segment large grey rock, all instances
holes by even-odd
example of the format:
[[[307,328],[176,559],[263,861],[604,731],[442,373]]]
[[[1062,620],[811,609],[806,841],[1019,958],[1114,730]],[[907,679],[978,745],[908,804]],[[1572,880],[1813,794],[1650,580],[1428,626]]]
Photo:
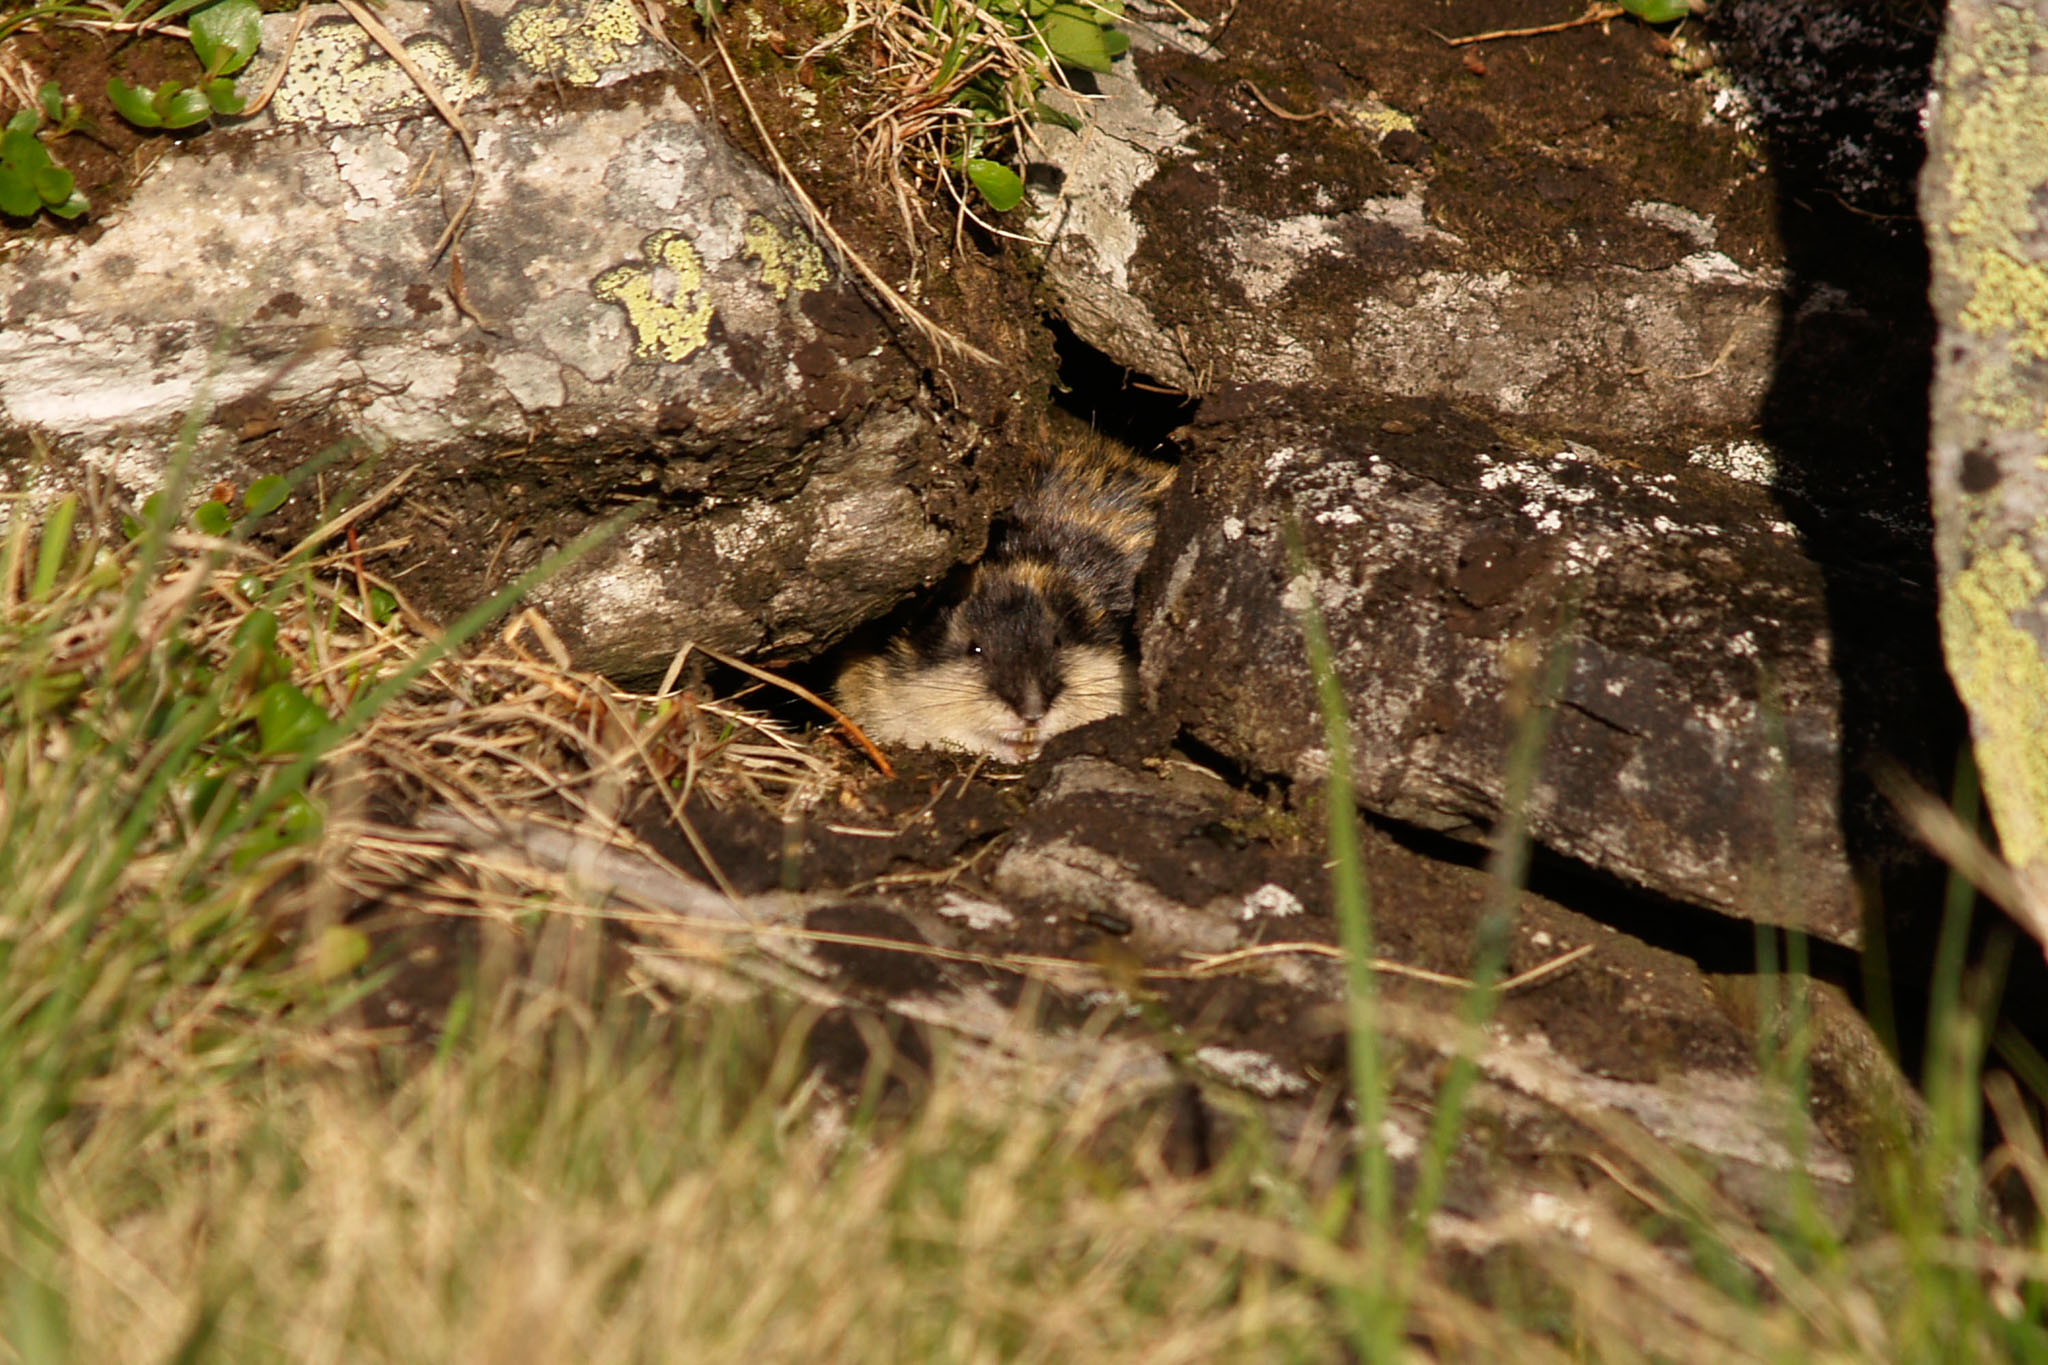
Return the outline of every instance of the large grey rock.
[[[1136,58],[1100,80],[1081,132],[1044,136],[1059,183],[1035,201],[1050,285],[1075,330],[1117,360],[1206,396],[1193,466],[1157,567],[1172,583],[1143,632],[1153,701],[1255,772],[1316,776],[1323,748],[1288,592],[1314,585],[1345,649],[1342,670],[1361,731],[1360,798],[1377,811],[1438,829],[1483,830],[1500,819],[1515,644],[1579,603],[1571,677],[1532,816],[1544,844],[1659,893],[1853,944],[1861,932],[1860,874],[1896,871],[1901,835],[1878,816],[1861,768],[1874,755],[1941,773],[1950,718],[1934,660],[1921,463],[1926,359],[1919,257],[1885,198],[1833,207],[1885,175],[1899,188],[1898,111],[1913,106],[1915,44],[1829,0],[1808,31],[1743,4],[1724,33],[1747,67],[1687,75],[1713,57],[1689,29],[1675,52],[1626,22],[1452,52],[1431,34],[1443,10],[1416,0],[1334,6],[1275,0],[1198,39],[1163,23],[1141,33]],[[1879,53],[1884,98],[1801,101],[1774,75],[1804,39],[1827,50]],[[1806,137],[1792,179],[1761,159],[1764,127]],[[1311,575],[1287,572],[1279,531],[1296,514],[1309,524]],[[1873,127],[1883,146],[1858,161],[1849,146]]]
[[[1477,834],[1503,820],[1510,747],[1554,650],[1565,671],[1527,818],[1540,842],[1656,892],[1851,945],[1860,940],[1863,909],[1844,843],[1843,764],[1851,760],[1818,572],[1763,495],[1694,465],[1557,438],[1541,439],[1409,409],[1349,407],[1290,390],[1254,390],[1214,403],[1163,517],[1153,590],[1140,615],[1146,698],[1248,769],[1318,783],[1330,759],[1298,615],[1312,601],[1327,619],[1356,730],[1353,774],[1360,802],[1376,812],[1434,829]],[[1306,564],[1291,565],[1286,535],[1299,525]]]
[[[1332,1173],[1359,1143],[1381,1142],[1405,1176],[1421,1162],[1446,1060],[1456,1055],[1479,914],[1498,897],[1485,873],[1428,858],[1372,833],[1364,851],[1376,898],[1383,1067],[1395,1099],[1378,1133],[1360,1133],[1349,1105],[1342,1017],[1346,970],[1335,956],[1330,881],[1320,842],[1211,773],[1181,761],[1132,760],[1131,733],[1115,723],[1064,737],[1012,804],[985,787],[926,772],[865,793],[882,807],[851,833],[829,820],[795,830],[757,811],[758,837],[728,825],[706,836],[727,849],[782,840],[784,876],[813,877],[851,855],[863,894],[764,892],[746,899],[742,918],[801,922],[827,940],[770,947],[803,973],[794,985],[824,1004],[859,1001],[1002,1052],[1057,1060],[1075,1089],[1080,1075],[1158,1097],[1193,1078],[1205,1089],[1234,1088],[1242,1099],[1213,1106],[1217,1124],[1257,1103],[1258,1122]],[[1699,1165],[1740,1208],[1769,1223],[1800,1168],[1818,1208],[1845,1224],[1861,1200],[1859,1166],[1885,1143],[1911,1135],[1916,1102],[1865,1022],[1825,989],[1815,989],[1812,1126],[1795,1136],[1800,1110],[1757,1066],[1758,994],[1781,1000],[1793,979],[1713,981],[1695,964],[1530,892],[1510,898],[1509,972],[1550,971],[1507,991],[1476,1049],[1479,1077],[1470,1093],[1437,1238],[1461,1243],[1514,1212],[1561,1198],[1631,1212],[1619,1189],[1587,1189],[1584,1164],[1630,1165],[1632,1132]],[[954,859],[953,841],[986,838],[990,821],[1007,833],[988,867],[874,882],[865,869]],[[1046,1026],[1038,1038],[1017,1027],[1021,999]],[[680,844],[673,832],[642,825],[657,847]],[[668,939],[658,920],[642,916],[642,931]]]
[[[378,530],[412,539],[404,581],[429,607],[448,613],[484,595],[611,510],[636,503],[646,515],[612,545],[549,585],[541,600],[586,663],[621,672],[659,668],[685,638],[733,649],[811,650],[931,579],[978,545],[985,518],[937,424],[919,409],[919,373],[768,177],[682,99],[683,69],[622,0],[529,4],[395,3],[382,14],[475,134],[472,160],[403,72],[342,12],[322,7],[292,50],[284,86],[261,117],[173,146],[97,233],[52,244],[0,277],[0,436],[37,432],[59,453],[53,478],[93,465],[138,495],[160,482],[170,435],[188,412],[216,409],[202,442],[204,478],[242,478],[292,465],[339,438],[421,472]],[[274,15],[241,90],[252,95],[284,52],[292,16]],[[477,198],[452,254],[435,248],[473,188]]]
[[[1705,99],[1674,81],[1637,84],[1596,134],[1569,100],[1532,103],[1510,90],[1441,82],[1444,52],[1424,27],[1364,4],[1311,25],[1297,14],[1235,20],[1222,53],[1168,25],[1138,26],[1138,59],[1099,79],[1082,131],[1043,130],[1043,156],[1061,183],[1034,200],[1033,227],[1050,240],[1046,278],[1075,330],[1119,361],[1197,391],[1256,380],[1459,399],[1500,413],[1610,430],[1646,425],[1736,426],[1752,417],[1768,388],[1785,277],[1767,243],[1766,205],[1733,129],[1713,125]],[[1674,124],[1692,145],[1686,166],[1659,163]],[[1269,51],[1295,22],[1308,46],[1285,56]]]

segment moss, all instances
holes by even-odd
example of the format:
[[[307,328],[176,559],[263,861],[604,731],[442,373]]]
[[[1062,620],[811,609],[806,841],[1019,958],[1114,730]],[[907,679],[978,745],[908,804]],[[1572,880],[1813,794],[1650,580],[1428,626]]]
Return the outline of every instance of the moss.
[[[1978,554],[1948,585],[1942,596],[1941,625],[1950,671],[1973,718],[1978,759],[2006,855],[2018,866],[2048,859],[2048,659],[2019,618],[2034,609],[2048,581],[2020,537]]]

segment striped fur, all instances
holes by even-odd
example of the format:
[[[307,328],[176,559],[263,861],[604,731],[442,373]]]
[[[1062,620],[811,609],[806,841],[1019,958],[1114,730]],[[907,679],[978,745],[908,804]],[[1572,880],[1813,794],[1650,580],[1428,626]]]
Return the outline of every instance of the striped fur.
[[[1135,672],[1124,646],[1135,604],[1135,578],[1152,545],[1157,507],[1176,471],[1092,433],[1065,441],[1033,462],[1031,490],[1008,510],[961,599],[944,610],[927,629],[896,639],[882,655],[855,660],[837,684],[840,705],[876,739],[932,747],[954,747],[1015,762],[1027,761],[1052,735],[1125,710],[1134,698]]]

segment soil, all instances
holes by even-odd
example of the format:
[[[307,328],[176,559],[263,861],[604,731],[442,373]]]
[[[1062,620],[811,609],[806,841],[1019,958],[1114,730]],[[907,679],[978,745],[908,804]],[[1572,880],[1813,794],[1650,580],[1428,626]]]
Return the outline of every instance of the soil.
[[[116,113],[106,91],[111,77],[151,90],[169,79],[191,84],[203,71],[188,41],[161,34],[111,34],[82,29],[16,32],[0,48],[0,68],[10,79],[0,94],[0,122],[13,115],[21,105],[13,96],[17,88],[32,92],[53,80],[68,99],[75,100],[83,116],[77,129],[63,138],[45,141],[54,162],[74,173],[77,189],[92,205],[88,213],[68,223],[45,214],[26,220],[0,215],[0,256],[39,236],[76,233],[90,240],[98,235],[98,220],[119,207],[150,164],[177,142],[206,135],[209,123],[174,132],[138,129]]]

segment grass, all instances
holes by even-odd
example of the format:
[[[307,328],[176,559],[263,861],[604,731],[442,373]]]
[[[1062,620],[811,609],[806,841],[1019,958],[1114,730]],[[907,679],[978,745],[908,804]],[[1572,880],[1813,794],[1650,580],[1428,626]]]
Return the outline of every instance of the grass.
[[[1957,1003],[1944,1023],[1948,1117],[1883,1172],[1881,1207],[1852,1241],[1808,1222],[1759,1231],[1688,1164],[1616,1121],[1604,1135],[1643,1197],[1644,1216],[1552,1226],[1503,1209],[1491,1254],[1463,1257],[1433,1243],[1377,1145],[1335,1191],[1317,1184],[1254,1125],[1202,1176],[1167,1172],[1148,1118],[1101,1076],[1073,1091],[1053,1085],[1028,1048],[1005,1069],[936,1037],[928,1071],[871,1054],[871,1104],[848,1109],[813,1062],[812,1033],[840,1022],[774,993],[625,990],[575,888],[456,877],[446,849],[388,839],[373,809],[424,801],[613,834],[627,788],[726,783],[791,798],[821,777],[803,745],[723,701],[629,695],[571,669],[533,616],[487,637],[484,612],[464,621],[465,658],[413,616],[341,512],[289,554],[259,553],[240,521],[224,539],[183,533],[164,509],[125,535],[119,509],[74,500],[34,514],[15,504],[0,560],[0,1362],[791,1361],[2048,1360],[2041,1309],[2048,1262],[2038,1234],[2005,1228],[1982,1197],[1987,1168],[2048,1199],[2048,1159],[2020,1089],[2000,1073],[1983,1085],[2004,1132],[1983,1164],[1974,1127],[1986,1016]],[[444,1033],[422,1046],[364,1028],[359,1003],[394,964],[363,955],[364,907],[386,918],[456,910],[486,923]],[[1343,818],[1332,824],[1347,946],[1370,954],[1369,887]],[[1355,1058],[1381,1056],[1366,972],[1349,1018]],[[1317,657],[1335,760],[1348,732],[1326,647]],[[312,709],[265,728],[259,697],[282,684]],[[1385,1072],[1353,1074],[1358,1113],[1387,1104]],[[1435,1129],[1442,1159],[1459,1137],[1455,1116]]]

